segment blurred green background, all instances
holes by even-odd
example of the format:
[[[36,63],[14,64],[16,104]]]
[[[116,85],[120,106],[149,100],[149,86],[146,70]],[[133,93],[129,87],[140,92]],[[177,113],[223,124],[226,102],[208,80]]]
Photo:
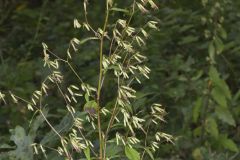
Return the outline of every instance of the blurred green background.
[[[152,71],[149,80],[145,80],[139,90],[143,98],[135,104],[145,106],[154,102],[162,103],[168,113],[166,117],[167,123],[161,126],[165,132],[172,134],[175,138],[175,145],[163,143],[155,154],[159,159],[174,160],[239,160],[240,132],[240,31],[240,1],[236,0],[158,0],[159,11],[153,11],[152,16],[159,24],[159,31],[153,31],[144,49],[148,59],[148,64]],[[85,33],[73,28],[73,18],[84,19],[82,1],[78,0],[0,0],[0,90],[6,92],[10,90],[19,96],[27,98],[31,96],[32,92],[38,88],[48,72],[43,66],[42,42],[46,43],[53,52],[61,56],[65,56],[69,41],[73,37],[81,38],[85,37]],[[0,145],[6,143],[11,144],[9,130],[15,128],[16,125],[21,125],[28,131],[29,121],[33,116],[22,103],[15,104],[10,102],[6,105],[1,101],[0,106]],[[80,47],[80,54],[76,55],[74,63],[81,76],[91,84],[96,85],[98,67],[98,50],[94,41]],[[64,114],[64,104],[57,93],[52,92],[47,98],[52,120],[57,123]],[[104,1],[89,1],[89,22],[96,28],[102,25],[102,21],[104,14]],[[105,102],[112,99],[112,91],[110,86],[103,88]],[[67,69],[62,68],[68,84],[75,81]],[[124,1],[116,1],[119,5],[128,7],[128,0]],[[132,23],[141,23],[144,19],[135,18]],[[39,138],[48,132],[43,129]],[[116,18],[127,15],[115,14]],[[0,154],[6,151],[0,147]],[[78,107],[84,104],[80,103]]]

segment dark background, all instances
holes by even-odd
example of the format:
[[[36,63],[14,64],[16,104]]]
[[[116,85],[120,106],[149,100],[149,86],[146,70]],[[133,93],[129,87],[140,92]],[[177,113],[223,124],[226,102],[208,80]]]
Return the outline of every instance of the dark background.
[[[166,117],[167,123],[162,126],[164,131],[173,135],[176,139],[175,145],[163,143],[156,153],[156,157],[175,160],[180,159],[208,160],[212,159],[221,160],[240,159],[239,153],[240,139],[240,77],[240,4],[237,0],[219,0],[211,1],[204,6],[201,1],[175,0],[158,0],[159,11],[153,11],[152,16],[159,21],[159,31],[152,32],[144,50],[148,59],[148,64],[152,71],[149,80],[144,81],[142,86],[137,89],[146,96],[137,102],[143,106],[156,101],[162,104],[168,113]],[[83,19],[83,10],[82,1],[76,0],[24,0],[20,1],[14,0],[0,0],[0,90],[6,92],[10,90],[19,96],[27,98],[37,89],[48,72],[43,66],[42,42],[46,43],[53,52],[61,56],[65,56],[69,41],[72,37],[83,38],[86,33],[73,28],[73,18]],[[29,120],[33,116],[22,103],[15,104],[10,101],[7,105],[0,103],[0,144],[11,144],[9,130],[21,124],[27,131]],[[92,85],[96,84],[98,68],[98,49],[93,41],[81,47],[79,54],[74,59],[75,65],[82,77]],[[215,66],[221,78],[231,94],[231,98],[227,99],[227,109],[220,113],[215,110],[219,106],[218,99],[224,99],[225,91],[221,91],[216,95],[208,94],[210,81],[209,70],[210,66]],[[102,26],[104,13],[103,1],[90,1],[89,10],[89,21],[96,28]],[[63,114],[63,103],[53,91],[47,99],[52,117],[56,124]],[[221,42],[214,44],[221,50],[220,54],[215,55],[215,65],[211,64],[209,60],[209,46],[213,33],[219,37]],[[111,84],[103,89],[105,101],[111,100],[112,96]],[[75,81],[67,69],[62,68],[67,84]],[[127,6],[128,1],[119,1],[120,6]],[[138,23],[145,20],[137,18],[132,23]],[[223,32],[218,31],[219,24],[224,28]],[[116,17],[126,16],[117,13]],[[45,130],[40,130],[41,134],[45,134]],[[84,104],[79,103],[79,107]],[[0,154],[4,151],[0,150]]]

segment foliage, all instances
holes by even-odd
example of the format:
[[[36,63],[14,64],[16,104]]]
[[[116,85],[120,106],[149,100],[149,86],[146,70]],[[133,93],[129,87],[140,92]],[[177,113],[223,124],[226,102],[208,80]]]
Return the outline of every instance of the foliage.
[[[138,8],[143,13],[149,12],[144,8],[149,6],[153,9],[157,9],[156,4],[152,1],[133,1],[130,5],[130,9],[124,9],[129,15],[124,19],[109,19],[114,12],[122,12],[122,9],[115,7],[114,1],[106,0],[105,17],[103,27],[96,30],[88,23],[87,7],[88,3],[86,0],[83,4],[84,8],[85,22],[80,23],[78,19],[74,19],[73,26],[77,29],[82,28],[94,35],[81,39],[75,38],[71,39],[67,49],[67,55],[63,58],[50,50],[46,44],[42,42],[44,67],[48,68],[48,74],[41,83],[40,89],[34,91],[30,100],[25,99],[18,96],[9,91],[9,95],[14,103],[23,102],[28,110],[34,112],[34,115],[39,114],[51,130],[39,143],[35,142],[35,137],[27,136],[22,127],[16,127],[11,139],[17,146],[15,151],[8,152],[9,158],[12,156],[18,159],[33,159],[33,153],[38,157],[40,151],[47,158],[47,149],[57,151],[57,157],[61,156],[67,159],[83,158],[82,151],[87,159],[107,159],[128,157],[130,159],[138,159],[147,157],[147,152],[152,158],[152,152],[156,151],[160,142],[164,139],[169,142],[172,142],[172,137],[161,131],[158,125],[164,121],[163,117],[165,113],[160,104],[155,103],[150,106],[148,113],[146,110],[143,115],[140,106],[134,106],[134,103],[137,99],[136,92],[133,88],[137,86],[136,82],[141,83],[141,76],[148,78],[150,70],[144,63],[147,59],[142,53],[141,47],[145,45],[144,39],[148,38],[147,29],[157,29],[157,22],[149,20],[143,27],[131,27],[131,21]],[[73,64],[75,58],[74,54],[78,53],[80,46],[92,40],[95,45],[97,40],[100,45],[97,49],[99,53],[99,65],[98,80],[93,86],[83,80]],[[48,104],[46,98],[51,92],[51,88],[63,99],[67,113],[71,118],[71,123],[60,123],[58,126],[54,126],[43,111]],[[107,101],[101,96],[103,87],[111,87],[104,83],[108,77],[112,81],[112,85],[115,89],[113,100]],[[108,153],[107,146],[116,143],[120,149],[125,148],[125,157],[120,151],[107,157]],[[70,72],[77,80],[70,84],[66,81],[62,72],[63,68],[68,68]],[[76,108],[79,100],[84,102],[83,94],[85,98],[85,103],[83,109]],[[6,103],[5,97],[7,93],[1,92],[1,100]],[[34,136],[39,126],[30,126],[35,128]],[[52,138],[48,137],[53,135],[58,139]],[[115,21],[110,25],[110,20]],[[65,122],[65,117],[60,121]]]
[[[159,44],[150,45],[147,49],[159,50],[159,54],[154,54],[150,56],[150,60],[151,68],[156,68],[156,71],[151,73],[157,78],[150,83],[154,84],[158,83],[158,85],[154,85],[146,90],[156,93],[160,93],[154,98],[162,100],[163,104],[169,107],[168,112],[170,113],[168,121],[172,127],[169,127],[172,133],[179,136],[174,151],[181,159],[218,159],[217,153],[227,150],[232,154],[227,153],[224,157],[227,159],[238,159],[239,143],[237,127],[239,112],[234,112],[239,109],[239,105],[233,102],[233,97],[238,97],[239,89],[238,81],[235,76],[240,74],[233,66],[237,65],[232,59],[239,57],[237,51],[233,51],[234,44],[239,43],[232,39],[231,30],[226,30],[235,26],[228,20],[234,17],[231,13],[233,8],[238,7],[237,2],[229,1],[202,1],[202,3],[195,2],[198,6],[197,10],[193,11],[194,5],[179,5],[181,6],[172,5],[172,8],[166,7],[160,8],[159,18],[161,31],[151,39],[159,39]],[[229,145],[221,143],[227,139]],[[210,150],[206,154],[204,150]],[[229,43],[233,46],[229,48]]]
[[[138,157],[138,152],[147,156],[142,159],[190,159],[199,160],[220,159],[224,160],[233,159],[239,159],[239,120],[240,111],[239,102],[240,94],[239,67],[239,14],[240,2],[232,0],[208,0],[196,1],[178,0],[166,1],[156,1],[159,10],[149,9],[152,5],[146,6],[137,5],[144,13],[136,11],[131,21],[131,27],[139,30],[139,25],[151,20],[158,22],[156,30],[147,30],[143,34],[145,44],[138,37],[133,47],[142,52],[146,53],[147,59],[143,61],[151,68],[150,79],[138,78],[143,85],[134,82],[131,87],[137,90],[134,100],[130,100],[131,105],[126,108],[131,114],[141,110],[139,117],[147,120],[151,104],[158,102],[162,104],[167,112],[166,118],[167,124],[150,128],[149,133],[153,134],[156,130],[163,130],[175,137],[175,145],[160,141],[159,148],[153,153],[150,148],[143,149],[140,145],[136,145],[132,148],[128,146],[124,147],[115,145],[114,140],[116,131],[120,129],[120,134],[124,133],[124,125],[116,125],[110,133],[106,156],[117,160],[119,155],[125,155],[125,158]],[[33,157],[42,159],[45,152],[48,159],[59,159],[58,152],[51,149],[62,144],[53,130],[49,130],[49,125],[45,122],[38,121],[39,126],[33,127],[34,121],[44,118],[40,114],[27,111],[28,106],[18,98],[28,99],[31,95],[52,72],[46,67],[42,70],[42,64],[41,42],[45,42],[49,47],[46,49],[61,57],[66,57],[65,51],[69,49],[68,39],[75,37],[80,40],[71,41],[78,48],[77,54],[73,53],[74,48],[70,48],[69,62],[81,77],[84,82],[88,82],[87,87],[97,86],[98,80],[98,40],[95,34],[77,29],[72,30],[72,21],[76,16],[75,27],[78,27],[77,21],[83,27],[84,14],[79,14],[80,10],[85,10],[81,2],[73,0],[43,1],[25,0],[20,2],[14,1],[0,2],[0,13],[7,13],[0,16],[0,29],[0,55],[1,59],[0,88],[2,95],[7,103],[2,102],[0,123],[1,131],[1,159],[9,159],[9,155],[13,156],[24,148],[19,149],[18,144],[35,144],[25,152],[33,155],[34,145],[39,153]],[[95,116],[98,107],[95,96],[89,96],[69,86],[73,84],[81,90],[78,79],[69,67],[69,63],[59,63],[58,71],[63,75],[63,82],[60,86],[64,92],[71,96],[67,88],[84,96],[75,99],[79,102],[73,106],[75,110],[74,116],[85,120],[81,122],[84,130],[90,131],[86,136],[92,140],[94,139],[93,145],[97,152],[99,144],[97,133],[85,121],[86,115]],[[61,136],[65,136],[69,134],[74,123],[74,119],[66,108],[65,103],[56,85],[50,82],[47,91],[48,95],[43,97],[43,104],[49,104],[43,107],[50,109],[43,114]],[[104,67],[108,67],[101,92],[101,106],[110,111],[116,99],[117,81],[114,77],[114,71],[119,68],[106,60],[109,51],[107,38],[105,38],[103,50]],[[114,23],[118,19],[126,20],[131,14],[131,1],[114,1],[118,6],[113,5],[110,9],[109,24],[106,28],[111,39]],[[103,10],[106,4],[93,1],[89,1],[87,17],[93,28],[99,28],[104,20]],[[94,154],[88,146],[80,155],[89,159]],[[102,116],[103,120],[101,125],[104,130],[110,117],[108,112],[106,116]],[[144,134],[137,132],[140,141],[144,139]],[[17,96],[18,103],[14,103],[11,94]],[[53,54],[48,53],[51,61],[55,63]],[[14,137],[19,136],[22,141],[14,141]],[[12,128],[16,128],[11,130],[11,138],[8,131]],[[149,141],[155,137],[148,136]],[[134,39],[130,36],[127,41]],[[29,132],[32,128],[37,128],[33,131]],[[101,35],[101,29],[97,33]],[[71,138],[75,138],[73,133]],[[8,142],[12,138],[12,143]]]

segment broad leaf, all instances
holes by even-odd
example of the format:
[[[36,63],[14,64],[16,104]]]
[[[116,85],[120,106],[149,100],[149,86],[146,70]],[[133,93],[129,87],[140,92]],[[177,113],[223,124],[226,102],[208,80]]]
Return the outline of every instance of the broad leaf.
[[[229,150],[234,152],[238,152],[239,150],[237,146],[234,142],[234,141],[224,136],[223,135],[220,139],[220,143],[221,143],[223,147]]]
[[[42,125],[45,120],[41,114],[39,115],[32,121],[29,133],[33,139],[33,141],[36,136],[37,131],[40,126]],[[48,110],[49,109],[44,108],[42,111],[45,116],[47,116]]]
[[[227,107],[227,101],[225,96],[222,92],[218,87],[215,87],[215,89],[214,87],[211,93],[211,94],[213,98],[219,105],[223,107]]]
[[[140,155],[135,149],[128,146],[125,146],[125,154],[129,160],[140,160]]]
[[[221,79],[219,74],[215,67],[211,66],[213,67],[210,67],[209,74],[209,76],[212,82],[213,82],[213,86],[216,87],[220,88],[219,89],[226,98],[231,99],[231,93],[229,88],[225,81]]]
[[[228,109],[226,108],[221,107],[217,107],[216,109],[216,113],[219,119],[226,123],[230,124],[228,125],[236,126],[235,120],[234,120],[232,115]]]
[[[60,135],[69,131],[71,128],[73,124],[73,119],[71,115],[70,114],[66,114],[68,115],[64,116],[58,125],[54,126],[55,129]],[[43,145],[44,145],[51,142],[52,143],[56,142],[58,139],[59,138],[53,130],[49,131],[51,132],[46,133],[44,137],[43,138],[40,143]]]
[[[90,114],[96,114],[97,110],[97,103],[93,100],[89,101],[88,100],[84,106],[84,111],[88,112]]]
[[[106,147],[107,147],[106,152],[107,157],[111,158],[115,158],[119,156],[120,154],[121,151],[122,153],[122,147],[119,146],[114,143],[116,142],[112,143],[109,142]]]
[[[216,47],[216,50],[217,54],[221,54],[224,49],[224,45],[221,39],[220,38],[216,37],[214,42]]]
[[[13,130],[11,130],[12,136],[11,135],[11,140],[16,144],[17,148],[12,153],[12,155],[16,157],[16,159],[23,160],[33,160],[33,151],[31,145],[33,143],[30,136],[27,136],[25,131],[23,127],[18,126]]]
[[[195,160],[203,160],[204,158],[202,157],[204,157],[201,152],[201,148],[196,148],[192,153],[192,155],[194,159]]]
[[[218,138],[219,133],[217,124],[215,120],[216,119],[214,119],[210,117],[206,119],[206,127],[205,127],[207,132],[216,139]]]
[[[208,47],[208,50],[209,56],[212,62],[215,62],[215,48],[212,42],[211,42]]]

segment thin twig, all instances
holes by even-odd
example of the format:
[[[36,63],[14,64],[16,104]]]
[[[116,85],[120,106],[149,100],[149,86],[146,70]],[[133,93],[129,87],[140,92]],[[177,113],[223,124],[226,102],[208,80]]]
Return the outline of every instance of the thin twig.
[[[106,28],[108,23],[109,13],[108,4],[108,0],[106,0],[106,13],[105,20],[103,28],[103,32],[101,37],[100,46],[99,59],[100,57],[99,64],[99,78],[98,82],[97,97],[97,103],[98,109],[97,107],[98,120],[98,124],[99,140],[99,146],[100,144],[99,151],[99,159],[102,160],[103,158],[103,152],[102,135],[101,124],[100,109],[100,101],[101,91],[102,85],[101,87],[103,76],[103,67],[102,63],[103,59],[103,49],[104,39]]]

